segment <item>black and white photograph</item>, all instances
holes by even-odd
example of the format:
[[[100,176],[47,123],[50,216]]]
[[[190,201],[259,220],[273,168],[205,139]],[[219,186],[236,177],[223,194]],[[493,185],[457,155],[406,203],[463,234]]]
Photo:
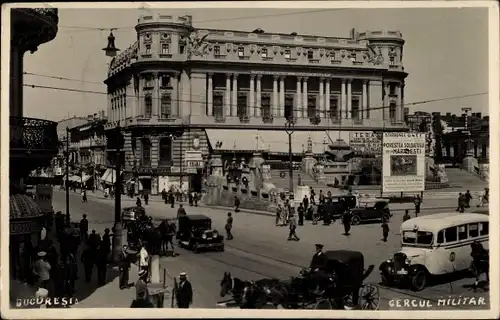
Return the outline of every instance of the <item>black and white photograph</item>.
[[[391,176],[398,176],[417,175],[417,155],[390,155],[391,167]]]
[[[105,318],[196,317],[407,318],[422,310],[429,317],[466,318],[499,317],[498,260],[499,231],[498,204],[499,91],[498,4],[493,1],[353,1],[227,2],[83,3],[15,3],[2,5],[2,129],[11,133],[2,135],[2,170],[1,313],[7,318]]]

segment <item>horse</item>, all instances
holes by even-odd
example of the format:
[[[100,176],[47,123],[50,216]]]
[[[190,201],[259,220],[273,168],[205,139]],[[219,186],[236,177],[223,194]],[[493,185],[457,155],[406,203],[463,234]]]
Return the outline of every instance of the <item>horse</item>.
[[[231,292],[233,300],[238,304],[242,303],[243,294],[246,293],[248,299],[247,304],[249,304],[250,296],[256,294],[256,293],[261,294],[263,289],[271,288],[277,284],[280,280],[268,278],[258,280],[253,282],[242,280],[236,277],[232,277],[230,272],[225,272],[220,284],[221,286],[220,297],[224,297]],[[270,300],[268,298],[266,302]]]

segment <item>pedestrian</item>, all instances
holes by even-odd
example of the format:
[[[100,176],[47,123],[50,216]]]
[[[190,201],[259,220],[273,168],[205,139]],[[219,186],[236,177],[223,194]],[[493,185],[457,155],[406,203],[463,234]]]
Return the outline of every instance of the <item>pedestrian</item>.
[[[78,268],[76,260],[74,255],[71,252],[66,255],[65,260],[65,268],[66,274],[65,274],[67,289],[66,287],[66,292],[72,297],[75,292],[75,285],[78,274]]]
[[[177,212],[177,219],[181,216],[185,216],[186,214],[186,212],[184,208],[183,209],[183,204],[181,204],[180,203],[179,208]]]
[[[149,198],[149,194],[148,190],[144,190],[143,195],[144,201],[146,206],[147,205],[148,205]]]
[[[301,239],[297,236],[296,232],[297,222],[294,215],[292,214],[290,215],[289,228],[289,235],[287,240],[289,241],[294,240],[294,241],[298,241]]]
[[[411,219],[410,215],[409,214],[409,210],[405,210],[405,213],[403,217],[403,222],[407,221],[407,220]]]
[[[187,279],[187,275],[185,272],[181,272],[179,278],[179,282],[176,289],[176,295],[177,307],[180,308],[189,308],[193,301],[193,293],[191,284]]]
[[[240,202],[239,198],[236,196],[235,195],[234,200],[235,212],[239,212],[240,210],[239,211]]]
[[[298,208],[297,210],[299,219],[298,224],[299,226],[303,226],[304,220],[304,215],[305,209],[303,205],[303,203],[300,203]]]
[[[314,202],[315,200],[315,194],[316,196],[315,191],[311,186],[310,189],[310,202]]]
[[[174,208],[175,204],[175,196],[173,191],[171,190],[169,194],[170,201],[171,207],[172,208]]]
[[[149,301],[148,296],[148,291],[146,279],[147,279],[147,272],[143,270],[139,270],[139,277],[135,285],[136,291],[136,299],[132,301],[131,308],[154,308],[154,305]]]
[[[35,279],[39,288],[49,289],[50,276],[51,266],[46,260],[46,252],[42,251],[40,251],[37,255],[37,259],[34,264],[34,267]]]
[[[146,249],[144,242],[141,241],[141,248],[139,254],[139,271],[143,270],[144,271],[148,272],[149,268],[149,255],[147,250]]]
[[[463,194],[461,193],[459,193],[457,201],[457,207],[456,211],[463,213],[464,211],[465,203],[465,199]]]
[[[483,207],[486,203],[486,206],[489,202],[489,188],[485,188],[482,196],[480,196],[479,205],[478,203],[477,207]]]
[[[319,201],[320,204],[324,204],[325,202],[325,197],[322,190],[320,190],[319,195],[318,197]]]
[[[342,221],[344,228],[345,233],[344,234],[345,236],[349,236],[350,234],[349,232],[351,228],[351,215],[349,210],[347,208],[343,214]]]
[[[387,242],[387,238],[389,233],[389,226],[386,221],[383,221],[382,226],[381,224],[383,234],[383,238],[382,240],[383,242]]]
[[[303,202],[304,210],[306,213],[309,207],[309,200],[307,196],[308,195],[304,195]]]
[[[81,255],[81,261],[84,267],[85,281],[85,282],[90,283],[91,281],[93,269],[95,262],[95,252],[90,247],[86,247],[83,251]]]
[[[85,214],[83,214],[79,225],[80,237],[82,243],[86,244],[88,239],[88,229],[89,223],[87,219],[87,215]]]
[[[108,261],[108,251],[102,246],[97,250],[96,259],[97,274],[98,282],[98,286],[102,286],[106,284],[106,277]]]
[[[161,193],[162,197],[162,200],[163,198],[165,204],[167,204],[168,200],[167,195],[167,193],[165,189],[163,189]]]
[[[100,237],[96,232],[95,230],[92,230],[91,234],[89,235],[88,240],[87,242],[89,247],[90,247],[95,251],[96,251],[101,242],[101,238]]]
[[[200,200],[198,192],[195,191],[193,196],[194,204],[195,207],[198,207],[198,201]]]
[[[128,255],[128,247],[127,245],[123,245],[122,250],[119,255],[118,260],[118,265],[120,274],[119,277],[119,288],[122,290],[128,288],[129,284],[129,272],[131,263],[130,262]]]
[[[319,216],[318,213],[318,207],[314,201],[312,203],[311,201],[310,210],[311,210],[312,222],[313,225],[317,225]]]
[[[470,192],[470,190],[467,190],[464,196],[465,204],[465,208],[470,208],[470,202],[472,198],[472,196]]]
[[[192,206],[193,206],[194,201],[193,197],[193,193],[191,191],[188,195],[189,205]]]
[[[84,190],[83,188],[81,193],[82,199],[82,203],[86,203],[87,201],[87,197],[85,188]]]
[[[231,232],[233,223],[233,220],[231,212],[228,212],[227,217],[228,215],[227,221],[225,227],[226,232],[227,236],[226,239],[228,240],[232,240],[233,238],[233,236]]]
[[[298,173],[297,176],[298,182],[298,186],[302,186],[302,179],[300,173]]]
[[[418,215],[420,212],[420,208],[422,201],[420,195],[417,195],[414,200],[415,212],[415,217],[418,217]]]
[[[141,207],[142,205],[142,203],[140,197],[137,197],[136,204],[137,207]]]
[[[283,208],[281,204],[282,203],[279,203],[277,208],[276,210],[275,225],[278,226],[279,226],[279,223],[281,218],[283,214]]]
[[[102,237],[101,247],[103,251],[104,255],[105,253],[108,258],[111,251],[111,240],[110,229],[105,227],[104,234]]]

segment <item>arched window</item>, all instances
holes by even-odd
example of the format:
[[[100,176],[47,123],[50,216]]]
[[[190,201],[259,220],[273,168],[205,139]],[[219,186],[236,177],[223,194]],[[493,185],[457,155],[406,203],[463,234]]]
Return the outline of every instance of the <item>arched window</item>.
[[[150,166],[151,164],[151,143],[149,139],[142,139],[142,160],[142,165],[146,166]]]
[[[161,98],[161,118],[167,119],[172,117],[172,102],[170,94],[163,94]]]
[[[160,139],[159,144],[159,164],[163,165],[167,165],[172,163],[173,159],[173,154],[172,156],[173,150],[172,145],[172,139],[168,137],[164,137]]]

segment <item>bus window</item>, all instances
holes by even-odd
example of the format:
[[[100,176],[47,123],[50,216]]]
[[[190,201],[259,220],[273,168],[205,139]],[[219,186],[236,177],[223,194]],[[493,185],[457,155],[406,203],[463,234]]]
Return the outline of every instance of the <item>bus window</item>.
[[[489,223],[487,222],[483,222],[479,224],[479,232],[481,236],[490,234],[489,233]]]
[[[445,240],[448,244],[448,242],[452,242],[457,241],[457,227],[450,227],[445,230]]]
[[[467,225],[462,225],[458,227],[458,239],[461,240],[466,240],[468,237],[468,230]]]
[[[444,231],[440,230],[442,231],[439,231],[437,238],[437,243],[439,244],[444,243]]]
[[[478,223],[472,223],[468,225],[469,233],[469,238],[474,238],[479,236],[479,228]]]

